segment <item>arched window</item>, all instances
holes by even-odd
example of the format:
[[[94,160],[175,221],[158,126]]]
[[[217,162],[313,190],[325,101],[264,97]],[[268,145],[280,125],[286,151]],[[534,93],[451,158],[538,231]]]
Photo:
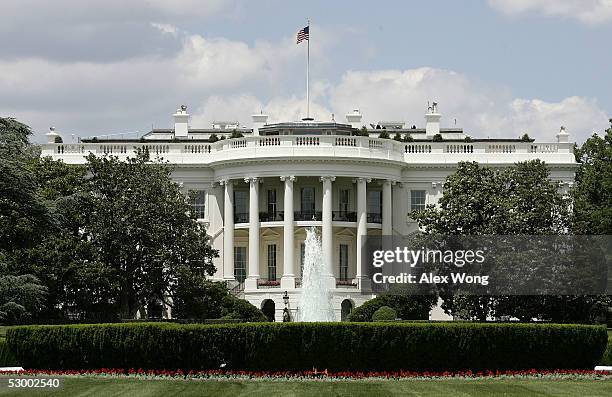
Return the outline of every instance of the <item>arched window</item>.
[[[353,304],[350,299],[346,299],[342,301],[341,306],[341,321],[346,321],[349,314],[352,312],[353,308]]]
[[[265,299],[262,303],[261,309],[265,316],[267,317],[268,321],[273,322],[275,321],[275,305],[274,301],[270,299]]]

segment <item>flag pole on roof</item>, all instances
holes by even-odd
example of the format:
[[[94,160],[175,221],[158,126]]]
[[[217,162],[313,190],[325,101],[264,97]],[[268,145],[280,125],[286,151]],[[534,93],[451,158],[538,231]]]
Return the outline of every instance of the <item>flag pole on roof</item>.
[[[310,20],[308,19],[307,26],[300,30],[297,34],[297,44],[299,44],[303,41],[307,41],[307,57],[306,80],[306,92],[307,112],[307,116],[305,120],[310,120],[309,109],[309,42],[310,44],[309,36]]]

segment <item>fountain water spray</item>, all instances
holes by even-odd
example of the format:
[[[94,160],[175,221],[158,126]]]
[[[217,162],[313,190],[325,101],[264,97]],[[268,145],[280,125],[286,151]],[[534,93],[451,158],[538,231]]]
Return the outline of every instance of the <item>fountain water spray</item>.
[[[330,264],[325,264],[323,260],[321,241],[314,227],[306,230],[304,261],[302,280],[302,290],[299,302],[298,320],[304,322],[323,322],[336,321],[332,305],[329,284],[328,280],[329,276],[327,268]]]

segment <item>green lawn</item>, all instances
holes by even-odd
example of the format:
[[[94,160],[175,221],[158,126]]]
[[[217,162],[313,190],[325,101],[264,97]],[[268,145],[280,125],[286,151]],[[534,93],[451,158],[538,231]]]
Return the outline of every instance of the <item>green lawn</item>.
[[[142,396],[232,396],[264,397],[277,396],[394,396],[484,396],[493,395],[516,396],[612,396],[612,380],[502,380],[489,379],[479,380],[452,379],[444,380],[356,381],[308,382],[290,381],[218,381],[178,380],[149,380],[86,378],[66,378],[64,389],[57,391],[42,391],[34,392],[30,390],[14,391],[0,388],[0,396],[114,396],[127,395],[135,397]]]

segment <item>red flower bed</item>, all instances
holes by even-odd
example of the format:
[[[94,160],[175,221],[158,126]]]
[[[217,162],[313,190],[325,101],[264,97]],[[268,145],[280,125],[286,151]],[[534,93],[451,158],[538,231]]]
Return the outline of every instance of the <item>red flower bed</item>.
[[[290,380],[327,379],[331,380],[338,379],[401,379],[410,378],[425,379],[448,378],[574,378],[579,377],[597,379],[611,379],[612,371],[574,370],[565,370],[541,371],[534,369],[522,371],[488,371],[474,372],[469,370],[454,372],[447,371],[443,372],[386,371],[380,372],[332,372],[325,370],[314,370],[296,372],[284,371],[269,372],[265,371],[229,371],[221,370],[193,371],[185,372],[180,369],[176,370],[157,370],[102,368],[97,370],[35,370],[13,371],[0,371],[0,374],[16,374],[34,376],[38,375],[69,376],[98,376],[175,378],[194,379],[285,379]]]
[[[280,286],[280,281],[276,280],[259,280],[258,282],[258,286],[272,286],[270,287]]]

